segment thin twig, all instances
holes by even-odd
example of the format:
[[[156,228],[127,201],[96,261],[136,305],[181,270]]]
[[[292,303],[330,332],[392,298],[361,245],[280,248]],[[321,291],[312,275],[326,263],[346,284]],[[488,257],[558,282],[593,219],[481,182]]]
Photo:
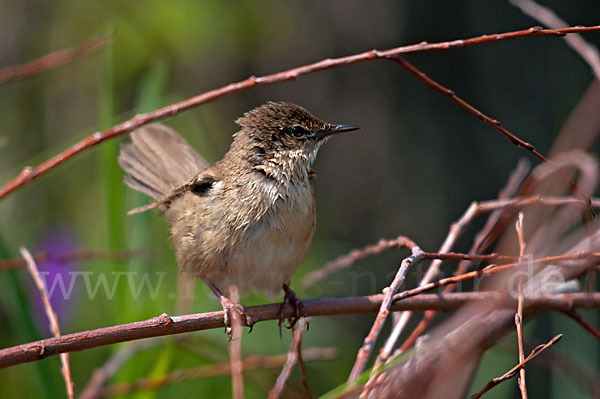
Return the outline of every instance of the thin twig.
[[[49,261],[59,263],[63,263],[76,262],[93,259],[114,260],[126,260],[138,256],[146,256],[147,252],[142,250],[120,251],[107,251],[87,250],[86,249],[65,253],[56,253],[45,251],[39,252],[33,256],[34,261],[37,263]],[[0,270],[12,269],[17,268],[24,267],[28,264],[24,259],[20,258],[0,260]]]
[[[518,283],[518,299],[517,312],[515,315],[515,321],[518,343],[518,356],[519,364],[523,362],[525,357],[524,353],[523,336],[523,289],[522,291],[523,282],[521,278]],[[525,246],[523,228],[523,220],[524,216],[522,212],[519,212],[519,216],[515,224],[518,239],[520,259],[524,255]],[[518,384],[521,394],[522,399],[527,399],[526,376],[525,368],[523,366],[519,372]]]
[[[495,129],[503,135],[514,145],[518,147],[521,147],[527,150],[543,162],[547,163],[550,161],[535,149],[533,145],[521,139],[503,127],[500,122],[486,115],[464,100],[456,95],[455,92],[443,86],[430,78],[425,74],[401,57],[397,56],[398,57],[390,57],[391,60],[397,63],[413,74],[429,86],[447,96],[454,102],[474,115],[479,120],[486,123]]]
[[[424,254],[421,250],[415,243],[404,237],[404,245],[411,249],[412,255],[403,260],[395,277],[391,284],[383,290],[384,297],[379,310],[372,327],[357,355],[354,365],[348,379],[349,383],[353,381],[364,371],[367,362],[385,322],[389,315],[393,297],[395,293],[403,283],[409,267],[423,259]]]
[[[277,379],[275,384],[268,395],[268,399],[278,399],[282,394],[288,379],[295,364],[301,359],[299,356],[301,349],[302,336],[305,328],[305,318],[301,318],[297,324],[297,328],[293,329],[293,338],[289,348],[286,361]],[[308,396],[310,399],[310,392],[306,390]],[[305,390],[309,387],[305,386]]]
[[[534,358],[548,348],[556,343],[562,338],[563,334],[558,334],[547,343],[536,347],[532,351],[524,360],[515,366],[503,375],[495,378],[489,381],[483,389],[477,393],[471,396],[471,399],[477,399],[481,397],[485,393],[500,383],[513,377],[517,375],[517,372],[525,366],[525,364]]]
[[[59,67],[100,49],[110,42],[110,38],[102,36],[91,39],[73,47],[64,49],[49,53],[38,59],[19,65],[5,67],[0,70],[0,85],[12,81],[23,80],[31,77],[51,69]]]
[[[556,206],[577,205],[586,206],[586,201],[575,197],[557,197],[547,196],[534,195],[526,197],[519,197],[508,199],[502,199],[478,202],[478,207],[477,214],[480,214],[507,208],[512,208],[517,210],[526,206]],[[592,198],[591,203],[594,208],[600,208],[600,199],[596,198]]]
[[[359,260],[372,255],[378,255],[387,250],[392,249],[400,248],[404,246],[404,236],[400,236],[392,240],[381,239],[375,244],[370,245],[360,249],[353,249],[347,254],[327,263],[318,269],[306,275],[303,281],[304,287],[311,287],[316,283],[325,279],[331,275],[355,263]]]
[[[574,310],[570,308],[570,310],[563,313],[568,316],[574,320],[579,324],[587,331],[593,335],[596,339],[600,340],[600,330],[594,326]]]
[[[522,284],[521,280],[518,285],[518,310],[515,316],[515,323],[517,332],[518,346],[519,355],[518,359],[521,364],[524,360],[523,335],[523,303]],[[519,370],[520,375],[518,379],[518,385],[523,399],[527,399],[527,393],[525,376],[525,369],[524,367]]]
[[[232,394],[233,399],[244,399],[244,393],[243,367],[242,358],[242,340],[243,332],[241,316],[238,312],[232,310],[231,314],[232,316],[230,321],[232,329],[231,333],[229,349],[231,368]],[[234,305],[239,304],[239,292],[237,286],[233,285],[229,289],[230,298]]]
[[[532,0],[509,0],[510,3],[521,9],[522,12],[548,27],[556,29],[569,26],[568,24],[555,14],[553,10],[539,4]],[[573,48],[588,64],[599,81],[600,81],[600,55],[597,48],[584,40],[580,34],[566,35],[565,40],[571,48]]]
[[[224,323],[224,311],[210,312],[169,317],[165,314],[142,321],[89,330],[36,341],[8,348],[0,349],[0,368],[38,360],[61,353],[77,351],[118,343],[153,337],[177,334],[211,329],[222,328]],[[466,292],[442,295],[433,294],[401,299],[403,295],[399,294],[394,296],[390,311],[421,311],[432,309],[439,311],[452,311],[472,301],[483,301],[487,303],[497,303],[498,307],[515,308],[515,299],[498,292]],[[383,294],[360,297],[307,299],[303,301],[309,316],[323,316],[374,313],[379,310],[384,299]],[[525,310],[529,309],[565,312],[572,308],[591,309],[600,309],[600,293],[568,293],[549,296],[525,297]],[[247,307],[246,311],[255,323],[268,320],[279,320],[281,303],[274,303],[266,305]],[[283,317],[287,318],[293,315],[294,310],[291,305],[284,309]]]
[[[140,379],[132,383],[125,383],[108,386],[99,391],[97,397],[103,397],[129,394],[136,391],[143,390],[153,390],[169,384],[177,383],[184,380],[192,380],[231,374],[231,362],[225,363],[213,364],[196,368],[176,370],[170,373],[160,377]],[[251,356],[242,360],[242,365],[245,372],[256,369],[274,369],[281,368],[287,360],[287,355],[283,354],[268,357],[260,356]],[[303,351],[303,360],[308,361],[331,360],[337,357],[340,351],[335,348],[311,348]]]
[[[308,378],[305,364],[304,355],[302,351],[301,342],[297,347],[297,354],[298,360],[297,360],[301,375],[302,384],[304,389],[305,399],[311,399],[311,394],[310,389],[308,383]],[[306,324],[306,320],[302,320],[305,322]]]
[[[49,323],[51,331],[55,337],[60,337],[61,334],[56,315],[52,307],[39,274],[35,261],[27,249],[21,246],[20,251],[27,264],[27,268],[32,277],[37,288],[40,294]],[[69,353],[61,353],[60,356],[61,366],[62,364],[61,371],[66,385],[67,397],[70,399],[74,398],[73,384],[70,371],[69,362]]]
[[[521,212],[519,212],[518,217],[515,223],[515,228],[517,233],[519,249],[519,256],[520,260],[521,260],[524,254],[525,249],[525,245],[523,229],[523,224],[524,214]]]
[[[554,350],[546,352],[543,357],[539,357],[532,360],[531,363],[545,368],[554,375],[559,375],[586,391],[590,392],[590,398],[599,398],[593,395],[594,385],[600,384],[600,375],[596,369],[591,369],[588,365],[581,362],[581,356],[575,351],[571,351],[569,347],[561,351],[559,347]],[[532,348],[540,343],[535,340],[536,344],[526,342],[526,348]],[[498,347],[503,351],[509,351],[501,345]]]
[[[557,263],[569,260],[588,258],[589,254],[583,253],[577,254],[561,255],[550,257],[500,265],[491,265],[482,269],[443,279],[408,290],[401,292],[394,297],[394,300],[399,300],[407,298],[444,286],[454,285],[459,282],[470,280],[483,276],[487,276],[520,266],[527,265],[553,263]],[[594,255],[594,257],[594,266],[599,259]]]
[[[388,59],[395,56],[409,53],[457,48],[504,40],[535,36],[563,36],[569,33],[600,31],[600,26],[585,27],[577,26],[561,29],[543,29],[539,27],[533,27],[529,29],[498,34],[484,35],[473,38],[435,43],[424,42],[412,45],[393,48],[386,51],[372,50],[357,54],[338,58],[328,58],[315,63],[260,77],[251,76],[244,80],[221,87],[147,113],[140,114],[122,123],[102,132],[97,132],[79,142],[57,155],[35,167],[25,167],[19,175],[0,188],[0,199],[25,185],[83,151],[95,146],[104,141],[124,134],[149,123],[175,115],[189,109],[214,100],[226,95],[257,87],[288,81],[294,81],[300,76],[332,68],[379,59]]]

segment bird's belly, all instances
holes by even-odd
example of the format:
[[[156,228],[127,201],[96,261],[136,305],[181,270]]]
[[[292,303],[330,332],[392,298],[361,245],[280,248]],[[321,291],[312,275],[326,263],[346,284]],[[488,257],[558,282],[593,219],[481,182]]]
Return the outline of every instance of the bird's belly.
[[[293,206],[282,204],[266,214],[256,223],[247,227],[242,233],[242,237],[231,249],[226,261],[227,275],[217,282],[213,281],[217,286],[227,290],[229,285],[234,284],[238,287],[241,295],[254,291],[265,292],[272,298],[278,297],[281,293],[283,283],[289,283],[293,274],[302,262],[310,248],[315,227],[314,206],[314,201],[304,201],[304,203]]]

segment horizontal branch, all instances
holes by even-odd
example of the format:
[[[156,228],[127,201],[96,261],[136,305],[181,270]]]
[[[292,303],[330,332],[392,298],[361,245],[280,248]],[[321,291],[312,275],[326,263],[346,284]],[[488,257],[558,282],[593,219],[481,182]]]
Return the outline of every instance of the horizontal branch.
[[[37,360],[67,352],[79,351],[96,347],[145,338],[219,328],[224,326],[223,311],[210,312],[170,317],[165,314],[147,320],[75,333],[41,340],[0,350],[0,368]],[[422,295],[397,301],[392,304],[390,311],[422,311],[426,310],[447,311],[454,310],[471,301],[482,301],[493,302],[500,306],[511,308],[516,305],[516,299],[496,292],[468,292],[447,294],[442,296],[437,294]],[[345,315],[349,314],[374,313],[379,311],[384,295],[372,295],[361,297],[315,299],[304,300],[308,316]],[[525,308],[564,312],[574,308],[595,309],[600,308],[600,293],[578,293],[557,295],[547,297],[525,298]],[[269,320],[278,320],[280,316],[280,304],[270,304],[245,308],[254,323]],[[290,304],[283,314],[284,318],[292,317],[293,309]]]
[[[382,51],[374,50],[338,58],[329,58],[313,63],[272,74],[259,77],[251,76],[247,79],[218,88],[144,114],[140,114],[122,123],[102,132],[97,132],[79,142],[36,167],[25,167],[20,174],[0,188],[0,199],[25,185],[83,151],[99,144],[104,141],[124,134],[149,123],[168,117],[217,99],[223,96],[257,87],[288,81],[292,81],[301,76],[337,67],[378,59],[386,59],[409,53],[459,48],[491,42],[534,36],[563,36],[569,33],[600,31],[600,26],[583,27],[579,26],[560,29],[544,29],[538,26],[523,30],[481,36],[473,38],[434,43],[423,42],[411,45],[398,47]]]
[[[60,253],[56,253],[48,251],[43,251],[38,253],[33,256],[33,260],[37,263],[46,262],[55,262],[61,264],[72,262],[77,262],[94,259],[107,260],[116,260],[123,261],[135,257],[147,257],[147,251],[139,250],[117,251],[103,251],[83,249],[71,252]],[[0,259],[0,270],[19,268],[26,266],[27,264],[23,258],[16,258],[14,259]]]

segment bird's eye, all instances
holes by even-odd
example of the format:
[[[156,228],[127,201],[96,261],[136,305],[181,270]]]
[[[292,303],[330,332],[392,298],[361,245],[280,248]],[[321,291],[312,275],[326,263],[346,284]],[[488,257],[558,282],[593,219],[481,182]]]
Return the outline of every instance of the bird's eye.
[[[305,130],[302,126],[296,125],[295,125],[290,128],[290,133],[294,135],[296,137],[300,137],[304,135],[305,134]]]

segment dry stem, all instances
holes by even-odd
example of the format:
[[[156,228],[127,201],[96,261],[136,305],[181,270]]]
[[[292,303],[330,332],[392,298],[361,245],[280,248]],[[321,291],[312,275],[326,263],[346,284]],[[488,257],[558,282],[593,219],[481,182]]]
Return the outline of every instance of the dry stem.
[[[56,337],[62,336],[61,334],[56,315],[52,307],[49,299],[46,293],[44,285],[40,277],[37,266],[33,258],[27,249],[21,246],[20,251],[27,264],[27,268],[33,279],[37,289],[39,291],[49,323],[52,334]],[[68,399],[73,399],[74,395],[73,386],[69,364],[69,357],[68,353],[61,353],[60,356],[61,366],[62,364],[61,371],[65,382]]]
[[[412,250],[412,255],[406,258],[402,261],[399,269],[394,279],[390,285],[383,290],[384,298],[372,327],[364,341],[363,346],[359,349],[356,360],[348,379],[349,383],[353,381],[363,372],[369,357],[373,349],[377,339],[390,312],[393,296],[405,280],[405,277],[409,267],[423,259],[424,255],[422,251],[415,243],[404,237],[404,245]]]
[[[518,289],[518,310],[515,316],[515,322],[517,333],[518,344],[519,358],[518,358],[520,363],[524,362],[523,333],[523,303],[522,282],[519,282]],[[527,393],[525,375],[525,369],[524,367],[519,370],[520,375],[518,379],[518,385],[523,399],[527,399]]]
[[[231,321],[230,319],[232,329],[230,339],[229,349],[231,368],[232,394],[233,399],[244,399],[244,394],[243,365],[242,360],[242,340],[243,332],[241,316],[237,311],[231,311]],[[237,286],[234,285],[230,287],[229,297],[235,306],[239,303],[239,292]]]
[[[288,379],[295,364],[299,362],[303,377],[303,384],[305,387],[305,392],[308,398],[310,398],[310,392],[308,389],[304,367],[301,355],[301,347],[302,337],[306,324],[305,318],[301,318],[297,323],[297,327],[293,331],[293,338],[289,348],[286,361],[277,379],[275,384],[269,393],[268,399],[278,399],[282,394]]]
[[[518,283],[518,299],[517,312],[515,315],[515,322],[517,333],[519,358],[518,359],[521,364],[525,359],[523,343],[523,289],[522,291],[523,282],[521,278]],[[523,220],[524,216],[522,212],[519,212],[518,218],[515,224],[518,239],[520,259],[523,257],[525,249],[525,244],[523,230]],[[518,379],[518,384],[521,394],[522,399],[527,399],[526,376],[525,368],[524,367],[519,370],[520,375]]]
[[[477,399],[494,387],[500,383],[515,376],[519,370],[523,368],[527,362],[531,360],[548,348],[556,343],[562,338],[562,334],[558,334],[547,343],[536,347],[532,351],[525,359],[503,375],[495,378],[489,381],[483,389],[476,394],[472,395],[470,399]]]

